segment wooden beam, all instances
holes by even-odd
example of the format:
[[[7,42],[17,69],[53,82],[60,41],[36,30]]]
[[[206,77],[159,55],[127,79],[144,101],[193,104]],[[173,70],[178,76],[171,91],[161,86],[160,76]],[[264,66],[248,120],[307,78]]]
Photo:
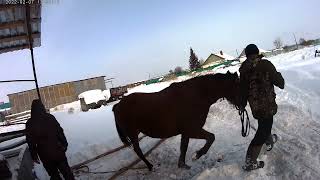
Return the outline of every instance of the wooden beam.
[[[125,148],[129,146],[126,145],[123,145],[121,146],[106,152],[95,157],[82,162],[72,166],[71,169],[76,170],[76,169],[80,169],[81,167],[94,161],[98,159],[111,154],[119,151],[120,150]],[[140,141],[147,136],[145,135],[144,135],[137,140]]]
[[[25,129],[21,130],[13,131],[10,132],[0,133],[1,138],[2,137],[9,136],[22,133],[25,133]]]
[[[17,80],[6,80],[0,81],[0,83],[4,83],[17,82],[28,82],[33,81],[35,80],[25,79],[21,79]]]
[[[17,21],[8,22],[2,23],[0,25],[0,30],[4,29],[15,28],[19,26],[23,26],[24,28],[25,22],[24,20],[19,20]],[[32,23],[37,23],[41,22],[41,18],[34,18],[29,21]]]
[[[141,161],[140,157],[139,159],[138,157],[136,160],[131,163],[127,166],[123,168],[122,168],[112,176],[108,179],[110,180],[112,180],[116,179],[130,169]],[[162,139],[158,141],[152,148],[147,151],[144,155],[146,157],[155,149],[162,143],[167,139]]]
[[[1,4],[0,7],[0,11],[3,11],[8,9],[12,9],[16,7],[17,7],[17,5],[11,4]]]
[[[19,20],[17,21],[7,22],[0,24],[0,29],[4,29],[13,28],[20,26],[23,26],[24,25],[24,21],[23,20]]]
[[[25,138],[21,140],[12,144],[6,146],[0,147],[0,152],[15,148],[20,146],[26,143],[26,139]]]
[[[24,35],[18,35],[14,36],[6,37],[0,39],[0,43],[7,42],[9,42],[19,40],[24,40],[28,41],[28,35],[26,34],[22,34]],[[33,33],[32,36],[33,40],[35,38],[40,38],[40,33]]]
[[[0,49],[0,54],[3,53],[14,51],[19,50],[25,49],[29,48],[29,45],[25,45],[27,44],[23,45],[16,46],[5,48]]]
[[[20,153],[22,148],[18,148],[18,149],[11,150],[2,152],[0,153],[7,159],[13,157],[19,156]]]
[[[20,137],[25,136],[25,134],[23,133],[17,133],[19,134],[14,134],[7,136],[3,136],[5,137],[0,136],[0,143],[10,140]]]
[[[0,11],[8,10],[9,9],[13,9],[17,7],[24,7],[27,5],[23,4],[18,4],[19,2],[18,0],[18,3],[14,4],[0,4]],[[41,5],[40,0],[35,0],[32,5],[31,3],[30,6],[35,7],[40,5],[40,3]],[[13,1],[11,0],[5,0],[8,1]]]

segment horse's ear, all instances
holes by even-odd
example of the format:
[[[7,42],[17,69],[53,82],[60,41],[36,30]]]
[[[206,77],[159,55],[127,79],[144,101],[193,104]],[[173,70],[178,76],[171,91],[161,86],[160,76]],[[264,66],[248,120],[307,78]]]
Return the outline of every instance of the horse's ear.
[[[231,74],[229,70],[228,69],[227,74]]]

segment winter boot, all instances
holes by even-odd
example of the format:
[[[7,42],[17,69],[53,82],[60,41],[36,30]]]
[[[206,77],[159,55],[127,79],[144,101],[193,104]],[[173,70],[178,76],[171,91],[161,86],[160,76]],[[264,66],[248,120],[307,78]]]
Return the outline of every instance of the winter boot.
[[[262,161],[257,161],[257,159],[259,155],[260,151],[262,147],[262,145],[252,145],[250,144],[247,151],[246,160],[245,164],[242,168],[246,171],[249,171],[261,168],[265,167],[264,166],[264,162]]]
[[[266,141],[266,147],[267,151],[273,150],[272,149],[274,145],[277,141],[278,140],[278,136],[275,134],[271,134]]]
[[[245,171],[249,171],[254,170],[261,168],[265,167],[264,166],[264,161],[254,161],[256,162],[252,161],[247,162],[249,163],[245,162],[247,163],[243,166],[242,167]]]

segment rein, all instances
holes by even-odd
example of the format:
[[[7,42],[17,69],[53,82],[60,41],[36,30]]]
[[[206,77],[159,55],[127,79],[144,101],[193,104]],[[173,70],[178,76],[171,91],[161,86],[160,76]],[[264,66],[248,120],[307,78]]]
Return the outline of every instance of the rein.
[[[242,128],[241,133],[243,137],[247,137],[250,133],[250,127],[251,127],[249,118],[248,113],[246,109],[242,110],[239,109],[241,108],[237,108],[238,112],[239,113],[242,126]],[[246,114],[246,124],[244,127],[245,116]]]

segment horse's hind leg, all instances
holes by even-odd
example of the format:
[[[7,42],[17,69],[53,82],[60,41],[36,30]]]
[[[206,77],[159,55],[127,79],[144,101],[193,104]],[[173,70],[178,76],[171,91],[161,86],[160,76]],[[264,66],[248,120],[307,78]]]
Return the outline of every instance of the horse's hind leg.
[[[187,150],[189,142],[189,137],[182,135],[181,136],[181,140],[180,151],[180,155],[178,165],[179,169],[180,168],[190,169],[191,167],[187,165],[186,166],[185,159]]]
[[[153,166],[145,157],[141,150],[139,145],[138,136],[137,137],[132,139],[132,143],[134,150],[141,160],[143,160],[147,166],[150,172],[152,170]]]
[[[193,160],[199,159],[202,155],[206,154],[209,149],[213,143],[215,139],[215,135],[212,133],[208,132],[203,129],[202,129],[195,133],[192,133],[192,137],[191,135],[190,138],[205,139],[206,139],[206,144],[199,150],[198,150],[193,158]]]

